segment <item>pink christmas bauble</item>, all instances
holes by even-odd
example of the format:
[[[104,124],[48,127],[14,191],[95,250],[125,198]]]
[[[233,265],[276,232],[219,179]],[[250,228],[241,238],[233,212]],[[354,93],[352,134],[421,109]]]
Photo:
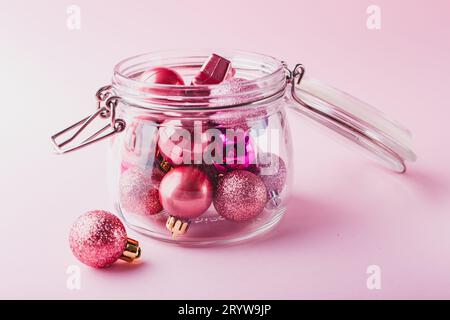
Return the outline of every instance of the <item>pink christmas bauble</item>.
[[[267,191],[265,185],[259,177],[248,171],[240,170],[237,170],[226,173],[223,177],[219,179],[214,196],[213,204],[217,212],[222,216],[227,219],[238,222],[243,222],[256,217],[263,211],[267,201]]]
[[[172,216],[180,218],[189,219],[197,217],[207,210],[211,204],[213,195],[213,185],[205,172],[194,166],[181,166],[172,169],[164,176],[159,187],[160,197],[160,201],[164,209]]]
[[[69,243],[72,251],[76,258],[86,265],[96,268],[101,268],[109,266],[117,260],[125,250],[127,242],[127,236],[126,231],[121,221],[114,215],[105,211],[97,210],[88,212],[80,216],[73,224],[69,236]]]
[[[223,173],[234,170],[249,170],[250,168],[255,166],[256,161],[255,152],[252,140],[248,133],[241,131],[243,134],[236,133],[236,137],[232,136],[231,135],[231,139],[227,134],[222,134],[221,139],[223,146],[222,145],[223,158],[220,163],[214,163],[214,165],[219,172]]]
[[[152,166],[155,160],[156,146],[158,130],[158,119],[155,117],[144,115],[125,120],[128,124],[124,133],[123,143],[121,153],[121,172],[123,172],[130,168],[137,166],[142,167]]]
[[[165,98],[169,96],[178,95],[178,91],[171,87],[176,85],[180,86],[184,85],[184,81],[180,74],[179,74],[174,70],[164,67],[154,67],[142,73],[139,79],[141,82],[145,82],[147,85],[142,87],[141,90],[142,92],[150,94],[152,96],[146,97],[147,101],[155,103],[165,103]],[[168,85],[166,86],[156,86],[158,85]]]
[[[142,169],[138,167],[132,167],[121,174],[119,185],[119,197],[121,208],[128,213],[131,213],[144,216],[154,215],[160,212],[162,208],[159,198],[158,186],[162,178],[163,174],[159,169]]]
[[[280,157],[272,153],[262,153],[258,155],[258,162],[257,166],[259,175],[262,180],[267,188],[268,192],[274,191],[279,194],[283,189],[286,183],[287,171],[285,163]]]
[[[200,133],[198,138],[195,135],[194,125],[185,120],[168,120],[163,122],[158,132],[158,140],[157,145],[162,157],[174,166],[196,164],[201,164],[203,161],[203,152],[209,143],[209,140],[205,132]]]
[[[150,83],[158,84],[177,85],[184,85],[184,81],[182,77],[176,71],[169,68],[163,67],[155,67],[148,70],[141,74],[140,81]]]
[[[220,128],[225,128],[240,129],[246,131],[252,130],[254,131],[258,130],[256,133],[262,132],[268,125],[267,111],[265,107],[251,108],[221,111],[217,112],[211,116],[212,123]],[[211,95],[215,95],[225,96],[222,101],[228,105],[233,105],[245,103],[257,99],[258,86],[245,79],[239,78],[231,78],[212,90]]]

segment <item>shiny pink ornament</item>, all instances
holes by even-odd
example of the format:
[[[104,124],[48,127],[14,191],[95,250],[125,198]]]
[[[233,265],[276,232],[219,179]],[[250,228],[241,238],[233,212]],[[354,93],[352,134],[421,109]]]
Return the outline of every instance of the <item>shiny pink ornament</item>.
[[[131,213],[144,216],[148,216],[156,214],[163,210],[159,198],[158,186],[162,178],[163,174],[159,169],[142,169],[138,167],[134,167],[127,170],[120,176],[119,187],[120,207],[127,213]]]
[[[223,173],[234,170],[246,170],[251,168],[255,166],[256,160],[255,152],[253,144],[251,139],[247,132],[243,132],[243,134],[236,133],[236,137],[224,134],[222,135],[223,147],[222,145],[224,158],[221,163],[214,163],[214,165],[219,172]]]
[[[184,85],[184,81],[180,74],[179,74],[174,70],[164,67],[154,67],[142,73],[139,80],[149,84],[141,88],[143,92],[151,94],[152,96],[146,99],[149,101],[156,103],[165,103],[165,97],[179,94],[177,90],[169,86],[180,85]],[[152,85],[168,85],[167,87],[163,86],[156,87]]]
[[[161,126],[158,132],[158,143],[157,141],[158,148],[164,160],[168,161],[171,166],[195,164],[202,164],[203,152],[209,143],[209,140],[207,136],[203,131],[197,138],[194,135],[194,126],[187,126],[187,121],[177,120],[166,120]]]
[[[121,173],[128,169],[136,166],[141,167],[153,166],[156,151],[156,147],[158,127],[157,118],[150,116],[139,116],[127,121],[128,124],[124,133],[124,139],[123,148],[121,151],[122,162],[121,160]]]
[[[160,201],[164,209],[172,216],[184,219],[191,219],[199,216],[207,210],[211,204],[213,195],[213,186],[206,173],[194,166],[182,166],[171,169],[164,177],[159,187],[160,197]]]
[[[214,196],[213,204],[217,212],[226,219],[238,222],[243,222],[256,217],[263,211],[267,201],[267,191],[265,185],[259,177],[248,171],[240,170],[236,170],[225,174],[218,182]]]
[[[140,78],[140,81],[150,83],[158,84],[177,85],[184,85],[184,81],[182,77],[175,71],[169,68],[163,67],[155,67],[143,72]]]
[[[101,268],[109,266],[121,257],[126,250],[128,240],[125,228],[121,221],[114,215],[105,211],[98,210],[88,212],[80,216],[73,224],[69,236],[69,243],[72,251],[76,258],[86,265],[96,268]],[[136,257],[140,256],[140,248],[138,250]]]

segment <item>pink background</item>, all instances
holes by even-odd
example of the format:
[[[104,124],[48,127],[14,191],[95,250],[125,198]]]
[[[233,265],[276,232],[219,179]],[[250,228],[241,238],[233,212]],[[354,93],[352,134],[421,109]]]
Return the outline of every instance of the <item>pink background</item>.
[[[2,1],[0,13],[1,91],[1,205],[0,240],[3,246],[0,268],[0,298],[151,298],[257,298],[450,298],[450,152],[448,148],[450,111],[448,100],[450,80],[450,1],[390,1],[386,0],[292,1],[141,1],[126,5],[121,1]],[[93,92],[110,80],[113,65],[122,58],[146,51],[191,47],[223,47],[262,52],[294,64],[300,62],[306,65],[308,74],[356,95],[396,118],[412,130],[418,159],[406,175],[390,173],[336,142],[331,135],[292,113],[290,119],[295,139],[295,191],[287,214],[277,229],[261,240],[230,247],[190,249],[160,243],[130,231],[130,235],[139,239],[144,249],[142,263],[132,266],[119,263],[107,270],[93,270],[79,264],[70,251],[67,238],[71,222],[88,209],[111,209],[106,186],[105,143],[62,157],[54,156],[48,139],[51,134],[94,109]],[[366,8],[371,4],[380,5],[383,27],[377,32],[366,28]],[[81,7],[81,31],[70,31],[66,26],[66,7],[72,3]],[[72,264],[81,266],[81,290],[67,290],[65,269]],[[382,269],[382,290],[368,290],[366,268],[374,263]]]

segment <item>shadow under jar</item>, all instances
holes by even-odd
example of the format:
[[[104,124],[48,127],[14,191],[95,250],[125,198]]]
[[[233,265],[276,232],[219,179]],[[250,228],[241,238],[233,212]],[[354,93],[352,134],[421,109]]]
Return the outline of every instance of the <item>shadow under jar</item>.
[[[415,156],[409,146],[409,133],[368,105],[344,93],[304,76],[305,70],[302,65],[297,65],[291,72],[282,61],[268,56],[246,52],[219,50],[220,55],[230,60],[235,72],[234,79],[215,85],[177,85],[151,84],[140,81],[142,74],[153,67],[168,67],[177,71],[189,84],[211,52],[188,52],[170,51],[145,54],[123,60],[115,66],[112,84],[102,88],[97,92],[98,107],[96,112],[52,137],[57,151],[63,153],[75,150],[105,138],[110,138],[109,185],[113,193],[115,207],[129,227],[159,240],[191,245],[223,244],[249,239],[268,231],[278,223],[284,214],[289,196],[290,179],[293,175],[291,141],[286,114],[287,106],[313,119],[359,145],[396,172],[405,172],[405,160],[414,160]],[[103,121],[107,124],[83,137],[95,123]],[[57,141],[67,135],[71,136],[62,142]]]

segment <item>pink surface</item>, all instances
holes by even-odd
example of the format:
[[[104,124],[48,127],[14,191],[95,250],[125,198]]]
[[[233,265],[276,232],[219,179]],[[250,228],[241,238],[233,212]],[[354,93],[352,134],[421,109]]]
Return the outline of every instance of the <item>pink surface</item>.
[[[121,1],[74,1],[81,9],[81,30],[70,31],[66,26],[68,1],[2,1],[0,10],[2,121],[0,194],[2,201],[0,240],[3,246],[0,268],[0,298],[157,298],[376,298],[450,298],[450,152],[448,147],[450,110],[448,99],[450,79],[450,1],[375,1],[381,8],[382,30],[368,30],[366,8],[374,2],[361,0],[331,1],[224,1],[221,6],[205,1],[141,1],[134,5],[126,5]],[[334,141],[333,137],[290,112],[290,122],[295,143],[295,189],[289,210],[277,229],[261,240],[235,246],[203,249],[183,248],[160,243],[131,232],[142,243],[143,257],[140,264],[130,266],[120,263],[108,270],[98,271],[81,265],[71,254],[68,243],[68,230],[77,216],[90,209],[111,209],[106,184],[105,143],[64,157],[53,156],[49,135],[94,109],[93,92],[109,81],[113,65],[122,58],[146,51],[190,47],[215,47],[236,48],[269,54],[292,63],[305,63],[309,74],[372,103],[411,129],[419,159],[404,176],[390,173]],[[381,267],[381,290],[368,290],[366,269],[370,264]],[[81,290],[68,290],[66,269],[71,265],[81,266]]]

